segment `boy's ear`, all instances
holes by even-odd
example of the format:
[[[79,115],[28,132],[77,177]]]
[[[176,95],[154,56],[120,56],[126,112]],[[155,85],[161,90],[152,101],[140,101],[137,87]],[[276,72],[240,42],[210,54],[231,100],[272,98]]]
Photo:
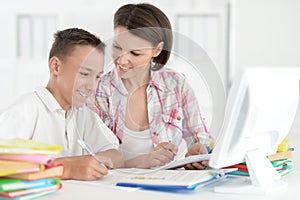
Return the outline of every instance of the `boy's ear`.
[[[160,54],[163,49],[164,45],[164,42],[160,42],[154,50],[152,57],[156,57]]]
[[[53,57],[50,58],[49,63],[49,69],[51,73],[52,74],[57,75],[59,70],[60,65],[60,61],[58,57],[53,56]]]

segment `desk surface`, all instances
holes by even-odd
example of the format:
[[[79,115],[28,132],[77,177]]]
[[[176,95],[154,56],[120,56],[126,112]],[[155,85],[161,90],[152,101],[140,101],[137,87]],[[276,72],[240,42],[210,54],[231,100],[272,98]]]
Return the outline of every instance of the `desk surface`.
[[[288,137],[291,138],[292,144],[295,148],[293,159],[294,172],[286,176],[281,179],[288,183],[288,187],[279,193],[266,196],[237,195],[229,194],[222,194],[213,192],[213,187],[221,183],[214,184],[201,190],[189,193],[176,193],[144,190],[126,191],[104,187],[92,185],[74,183],[70,182],[63,182],[63,186],[62,190],[54,194],[47,196],[41,198],[43,199],[86,199],[90,200],[95,199],[120,199],[141,200],[153,199],[157,200],[164,199],[170,199],[174,200],[179,199],[203,199],[210,198],[218,200],[219,199],[225,200],[227,199],[234,200],[247,199],[251,200],[255,198],[256,200],[265,199],[275,200],[290,199],[294,199],[299,193],[300,168],[300,150],[296,147],[300,146],[300,123],[295,132]]]
[[[72,183],[68,182],[63,182],[63,189],[55,194],[43,197],[42,199],[88,199],[88,200],[104,198],[105,199],[119,199],[142,200],[153,199],[157,200],[164,199],[170,199],[174,200],[179,199],[203,199],[208,198],[224,200],[228,199],[233,200],[247,199],[252,200],[254,196],[246,195],[242,195],[222,194],[213,192],[213,187],[211,186],[199,191],[188,193],[176,193],[156,191],[141,190],[131,191],[124,191],[116,189],[105,188],[83,184]],[[255,196],[256,200],[265,199],[280,200],[289,198],[294,199],[296,194],[299,192],[299,187],[297,183],[299,183],[299,171],[295,171],[293,175],[286,176],[283,180],[287,182],[290,185],[286,189],[277,194],[265,196]],[[216,186],[217,184],[212,185]]]

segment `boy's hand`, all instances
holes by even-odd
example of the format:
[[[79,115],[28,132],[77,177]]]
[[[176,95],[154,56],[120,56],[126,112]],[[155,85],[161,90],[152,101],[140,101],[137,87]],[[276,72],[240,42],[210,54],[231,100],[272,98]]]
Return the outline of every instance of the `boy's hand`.
[[[195,143],[189,150],[186,154],[185,157],[191,156],[192,155],[207,154],[208,152],[205,146],[199,143]],[[208,165],[208,160],[204,160],[206,161],[197,162],[188,164],[184,166],[186,168],[184,169],[193,170],[197,169],[201,170],[205,169]]]
[[[113,163],[111,159],[107,157],[99,155],[96,154],[95,156],[99,163],[104,165],[107,169],[113,169],[114,167]]]
[[[96,160],[93,156],[87,155],[85,156],[76,156],[70,157],[58,158],[54,160],[54,163],[62,163],[64,166],[64,173],[61,179],[87,180],[86,181],[96,180],[102,177],[108,173],[108,169],[107,168],[100,165],[99,161]],[[106,164],[105,160],[102,161]]]

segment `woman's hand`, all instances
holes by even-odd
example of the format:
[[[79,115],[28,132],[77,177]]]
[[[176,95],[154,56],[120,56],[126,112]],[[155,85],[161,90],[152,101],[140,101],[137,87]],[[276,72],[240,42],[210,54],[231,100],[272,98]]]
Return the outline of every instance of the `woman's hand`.
[[[192,155],[207,154],[208,152],[205,145],[199,143],[195,143],[189,150],[186,154],[185,157],[191,156]],[[191,163],[190,163],[184,166],[186,168],[184,169],[193,170],[197,169],[201,170],[205,169],[208,165],[208,160],[207,160],[199,162]]]
[[[165,149],[170,151],[171,152],[175,155],[176,155],[178,151],[178,147],[174,144],[169,142],[162,142],[158,144],[154,149],[154,151],[157,151],[161,149]]]
[[[144,154],[136,157],[132,159],[125,161],[126,168],[127,167],[131,167],[149,169],[147,168],[158,167],[164,165],[172,161],[176,155],[178,148],[175,144],[170,143],[166,142],[168,143],[161,143],[154,148],[154,151],[148,154]]]

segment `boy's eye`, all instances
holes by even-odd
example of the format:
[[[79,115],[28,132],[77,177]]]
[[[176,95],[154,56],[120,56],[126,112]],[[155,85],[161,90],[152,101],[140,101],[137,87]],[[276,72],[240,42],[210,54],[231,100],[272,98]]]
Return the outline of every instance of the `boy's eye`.
[[[88,76],[89,74],[84,72],[80,72],[79,71],[80,75],[84,76]]]
[[[113,45],[114,48],[118,50],[121,50],[121,47],[117,46],[118,45]]]

